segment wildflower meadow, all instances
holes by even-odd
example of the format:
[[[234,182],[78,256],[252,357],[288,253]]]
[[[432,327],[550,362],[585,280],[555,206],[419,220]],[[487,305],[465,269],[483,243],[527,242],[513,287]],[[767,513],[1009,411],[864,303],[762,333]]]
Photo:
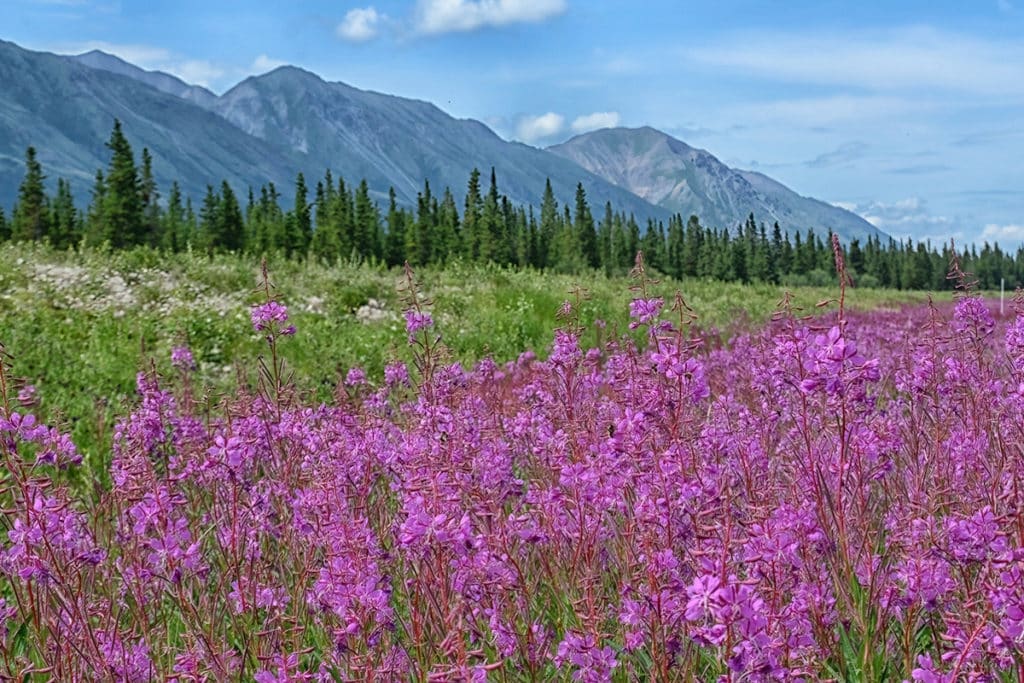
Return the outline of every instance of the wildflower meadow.
[[[70,437],[36,417],[37,399],[15,364],[4,363],[0,377],[0,520],[0,680],[509,681],[1024,681],[1024,299],[1001,316],[953,262],[952,275],[961,286],[955,301],[871,311],[849,310],[841,251],[835,250],[840,284],[832,301],[811,317],[784,299],[774,316],[726,340],[702,331],[683,295],[656,297],[639,260],[626,331],[593,336],[602,321],[583,323],[578,299],[563,304],[558,329],[542,360],[526,350],[517,360],[460,365],[447,352],[446,332],[409,271],[403,296],[407,360],[388,363],[380,376],[353,365],[327,401],[313,398],[292,383],[289,358],[303,343],[303,326],[269,282],[244,324],[262,350],[250,361],[259,379],[213,405],[199,395],[193,351],[184,343],[137,374],[137,398],[114,426],[108,488],[87,492],[74,476],[82,457]]]

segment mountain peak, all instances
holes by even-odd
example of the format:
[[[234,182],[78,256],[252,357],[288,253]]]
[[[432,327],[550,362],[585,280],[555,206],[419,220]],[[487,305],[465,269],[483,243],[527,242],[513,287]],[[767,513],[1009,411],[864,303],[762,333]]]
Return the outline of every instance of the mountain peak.
[[[876,228],[856,214],[817,200],[800,196],[779,182],[766,176],[732,169],[705,150],[697,149],[659,130],[646,126],[634,129],[620,128],[598,130],[578,136],[548,149],[579,164],[588,170],[653,203],[685,216],[696,214],[705,225],[722,228],[734,228],[752,212],[757,219],[769,223],[778,222],[783,229],[802,232],[808,228],[831,229],[846,239],[880,234]]]
[[[145,84],[167,94],[191,101],[208,109],[217,98],[215,94],[204,87],[190,84],[175,76],[162,71],[143,69],[117,56],[98,49],[94,49],[84,53],[67,57],[67,59],[94,69],[124,76]]]

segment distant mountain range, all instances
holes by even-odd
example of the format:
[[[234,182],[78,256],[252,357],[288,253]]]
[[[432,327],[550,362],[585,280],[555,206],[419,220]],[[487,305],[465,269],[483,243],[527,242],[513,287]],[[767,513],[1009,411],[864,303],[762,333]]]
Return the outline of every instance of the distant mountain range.
[[[705,150],[697,149],[652,127],[604,129],[580,135],[547,150],[573,161],[586,169],[650,202],[686,217],[696,213],[703,224],[712,226],[735,225],[752,212],[758,220],[770,225],[776,221],[785,229],[816,227],[820,232],[828,227],[845,238],[864,237],[881,234],[874,226],[856,214],[822,201],[801,196],[782,184],[760,173],[731,169]]]
[[[596,214],[605,202],[640,219],[665,220],[671,213],[698,214],[705,225],[735,226],[751,212],[767,223],[777,220],[785,229],[831,228],[847,239],[877,233],[874,227],[851,212],[799,195],[764,175],[730,169],[711,155],[649,128],[604,130],[586,134],[546,150],[504,140],[479,121],[455,119],[428,102],[360,90],[290,66],[244,80],[221,96],[165,73],[147,71],[99,50],[71,57],[26,50],[10,42],[0,41],[0,205],[11,207],[22,177],[25,147],[35,145],[47,176],[69,178],[79,202],[86,203],[96,170],[107,166],[109,154],[105,147],[114,118],[119,118],[137,154],[146,146],[153,156],[155,175],[163,190],[175,179],[197,201],[209,185],[227,179],[239,192],[272,181],[289,201],[296,173],[302,170],[312,184],[328,169],[352,183],[366,177],[373,194],[382,199],[393,186],[400,202],[412,205],[426,178],[436,193],[449,186],[460,202],[471,170],[495,167],[500,191],[516,203],[538,204],[548,178],[560,203],[572,202],[577,183],[583,183]]]

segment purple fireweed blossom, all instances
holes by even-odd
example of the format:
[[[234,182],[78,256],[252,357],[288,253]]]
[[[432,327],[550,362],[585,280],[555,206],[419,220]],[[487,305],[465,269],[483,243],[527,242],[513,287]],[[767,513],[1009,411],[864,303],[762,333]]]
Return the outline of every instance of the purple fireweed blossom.
[[[182,346],[177,346],[172,349],[171,356],[171,363],[173,367],[183,371],[190,371],[196,369],[196,364],[192,353],[188,347]]]
[[[417,333],[423,330],[431,328],[434,324],[432,317],[429,313],[412,310],[405,311],[406,329],[411,343],[414,340]]]
[[[274,301],[269,301],[265,303],[253,306],[251,310],[251,319],[254,330],[258,332],[267,332],[273,335],[282,335],[287,336],[294,335],[296,331],[293,325],[285,325],[289,319],[287,308],[278,302]]]
[[[599,648],[595,635],[568,632],[558,646],[555,658],[555,665],[560,668],[569,665],[575,668],[572,674],[572,679],[584,683],[603,683],[610,682],[613,670],[618,666],[614,650],[609,646]]]
[[[404,363],[398,362],[387,364],[384,370],[385,383],[389,387],[395,387],[400,385],[405,386],[409,386],[409,377],[408,368]]]
[[[346,385],[352,387],[360,386],[366,384],[367,380],[366,373],[362,368],[356,367],[351,367],[346,375],[345,382]]]
[[[641,325],[651,323],[659,314],[663,305],[662,298],[644,299],[637,298],[630,302],[630,317],[635,319],[630,325],[630,329],[635,329]]]
[[[32,384],[26,384],[18,391],[17,400],[20,405],[25,408],[31,408],[35,406],[38,400],[36,386]]]

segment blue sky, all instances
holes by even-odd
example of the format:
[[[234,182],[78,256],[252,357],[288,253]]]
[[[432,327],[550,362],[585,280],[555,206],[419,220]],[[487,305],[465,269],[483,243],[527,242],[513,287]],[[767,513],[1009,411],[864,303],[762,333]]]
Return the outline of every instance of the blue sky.
[[[4,0],[2,38],[33,48],[71,54],[99,47],[149,69],[160,69],[221,92],[246,77],[288,62],[361,88],[432,101],[453,115],[482,120],[503,136],[543,147],[594,127],[651,125],[712,153],[730,165],[762,171],[799,192],[853,209],[893,236],[965,241],[995,240],[1012,247],[1024,241],[1024,0],[869,2],[818,2],[534,0],[364,0],[360,2],[244,0]]]

